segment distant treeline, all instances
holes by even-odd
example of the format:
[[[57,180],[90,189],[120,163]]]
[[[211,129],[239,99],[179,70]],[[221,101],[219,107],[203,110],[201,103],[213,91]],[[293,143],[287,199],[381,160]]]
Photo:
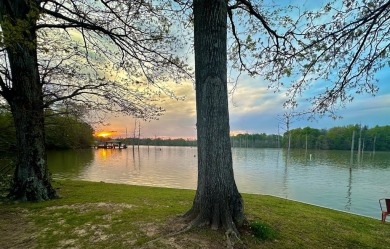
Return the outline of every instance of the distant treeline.
[[[348,125],[350,126],[335,127],[325,130],[326,129],[319,130],[308,127],[295,129],[291,130],[291,148],[306,148],[306,143],[308,149],[337,150],[350,150],[352,144],[354,144],[354,150],[357,150],[360,143],[360,149],[364,151],[390,151],[390,126],[376,126],[372,128],[368,128],[367,126],[353,125]],[[285,132],[283,139],[283,146],[287,146],[288,142],[288,134]],[[354,139],[352,143],[352,138]]]
[[[232,147],[251,148],[287,148],[290,143],[290,148],[305,149],[336,150],[350,150],[353,138],[354,150],[360,149],[364,151],[390,151],[390,126],[376,126],[370,129],[366,126],[354,125],[347,126],[335,127],[328,129],[317,129],[308,127],[293,129],[281,135],[272,134],[268,135],[264,133],[258,134],[240,134],[231,136],[231,141]],[[93,143],[93,128],[89,124],[74,116],[66,114],[60,115],[47,110],[45,121],[46,143],[47,149],[66,149],[89,148]],[[0,110],[0,152],[15,151],[15,129],[12,116],[10,112]],[[179,146],[197,146],[196,140],[183,139],[141,138],[128,138],[120,140],[129,145]]]
[[[93,129],[90,125],[74,116],[68,115],[63,115],[55,114],[51,111],[47,109],[45,120],[45,133],[46,145],[48,149],[66,149],[89,148],[93,142]],[[0,152],[10,152],[15,151],[15,143],[16,139],[15,134],[15,129],[11,113],[3,110],[4,111],[0,111]]]
[[[149,138],[125,138],[127,139],[122,139],[123,142],[128,145],[142,145],[163,146],[196,146],[197,142],[194,140],[186,140],[181,138],[177,139],[173,139]]]
[[[263,148],[281,148],[283,141],[283,137],[279,135],[273,135],[275,134],[268,135],[264,133],[260,133],[262,134],[240,134],[233,136],[231,136],[231,141],[232,147],[244,147]]]
[[[347,125],[349,126],[335,127],[328,129],[317,129],[308,127],[293,129],[281,135],[272,134],[268,135],[264,133],[260,134],[240,134],[231,136],[231,141],[232,147],[251,148],[288,148],[290,136],[290,148],[295,149],[306,149],[333,150],[351,150],[353,136],[354,150],[358,150],[359,142],[361,151],[390,151],[390,126],[376,126],[370,129],[366,126],[354,125]],[[167,146],[196,146],[196,140],[149,138],[128,138],[122,140],[129,145],[144,145]]]
[[[328,129],[317,129],[308,127],[293,129],[283,134],[283,136],[262,134],[241,134],[231,137],[232,147],[239,147],[272,148],[288,148],[289,138],[290,136],[290,148],[303,149],[338,150],[351,150],[352,142],[353,137],[354,150],[357,150],[360,143],[360,149],[364,151],[390,151],[390,126],[376,126],[372,128],[368,128],[367,126],[353,125],[347,125],[349,126],[335,127]]]

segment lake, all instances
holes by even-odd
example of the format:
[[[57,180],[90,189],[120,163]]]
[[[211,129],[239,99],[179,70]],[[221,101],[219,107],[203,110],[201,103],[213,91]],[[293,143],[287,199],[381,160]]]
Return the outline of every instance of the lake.
[[[271,195],[371,217],[380,218],[379,198],[390,197],[390,152],[364,153],[361,159],[357,160],[356,153],[351,163],[351,155],[349,151],[318,151],[292,150],[288,152],[282,149],[233,148],[232,151],[236,183],[240,192]],[[190,189],[196,189],[197,177],[197,149],[193,147],[168,147],[140,146],[139,151],[136,146],[134,152],[131,146],[127,149],[97,149],[73,151],[50,151],[48,155],[49,168],[55,179],[71,179],[163,187]]]

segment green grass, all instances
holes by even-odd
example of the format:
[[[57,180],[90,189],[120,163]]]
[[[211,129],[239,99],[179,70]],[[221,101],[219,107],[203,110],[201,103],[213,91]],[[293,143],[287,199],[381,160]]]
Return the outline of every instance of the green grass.
[[[152,243],[147,242],[183,228],[184,223],[177,223],[175,217],[185,213],[191,206],[195,192],[191,190],[184,190],[76,181],[55,181],[54,184],[58,189],[62,198],[45,202],[31,203],[0,203],[0,233],[8,233],[21,241],[0,236],[0,245],[7,247],[68,248],[179,248],[225,248],[225,234],[221,231],[214,231],[207,229],[194,229],[178,235],[164,237]],[[245,210],[251,231],[245,229],[241,234],[241,242],[236,242],[235,248],[390,248],[390,224],[383,224],[378,220],[269,196],[244,194]]]
[[[270,226],[268,224],[257,221],[255,221],[251,223],[250,222],[249,226],[254,237],[260,240],[273,240],[277,238],[277,232]]]

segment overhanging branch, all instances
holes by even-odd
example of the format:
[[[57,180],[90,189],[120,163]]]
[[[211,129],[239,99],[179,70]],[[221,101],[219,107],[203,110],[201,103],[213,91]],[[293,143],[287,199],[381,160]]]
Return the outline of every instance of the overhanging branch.
[[[279,43],[279,39],[285,39],[285,37],[278,34],[277,33],[276,31],[271,28],[265,19],[253,6],[248,0],[237,0],[237,2],[239,2],[243,4],[246,8],[244,8],[248,13],[256,18],[260,21],[262,25],[267,31],[270,35],[270,36],[275,38],[275,40],[277,48],[281,47],[280,46]]]
[[[72,98],[86,93],[95,94],[91,92],[87,92],[87,90],[91,90],[98,89],[105,86],[109,85],[107,82],[96,85],[87,85],[81,86],[77,89],[72,92],[71,94],[62,96],[58,96],[54,93],[51,93],[50,95],[55,97],[55,99],[51,100],[46,102],[44,106],[46,108],[53,104],[53,103],[58,102],[63,100]],[[97,95],[96,92],[95,95]]]

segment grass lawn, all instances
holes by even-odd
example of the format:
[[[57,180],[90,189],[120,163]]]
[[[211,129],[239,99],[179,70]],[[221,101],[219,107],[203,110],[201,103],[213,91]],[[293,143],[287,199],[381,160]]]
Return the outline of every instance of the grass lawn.
[[[116,184],[76,181],[55,181],[54,184],[63,198],[44,202],[32,203],[8,203],[4,201],[0,204],[0,248],[195,248],[226,248],[226,234],[222,231],[213,231],[209,229],[193,229],[180,233],[174,233],[183,229],[187,225],[178,217],[191,207],[195,192],[191,190],[184,190],[135,186]],[[381,224],[380,220],[363,217],[270,196],[247,194],[243,194],[245,209],[249,223],[258,225],[252,227],[264,234],[263,239],[258,239],[247,229],[242,231],[240,240],[234,240],[234,248],[390,248],[390,224]],[[378,206],[378,217],[380,211]]]

